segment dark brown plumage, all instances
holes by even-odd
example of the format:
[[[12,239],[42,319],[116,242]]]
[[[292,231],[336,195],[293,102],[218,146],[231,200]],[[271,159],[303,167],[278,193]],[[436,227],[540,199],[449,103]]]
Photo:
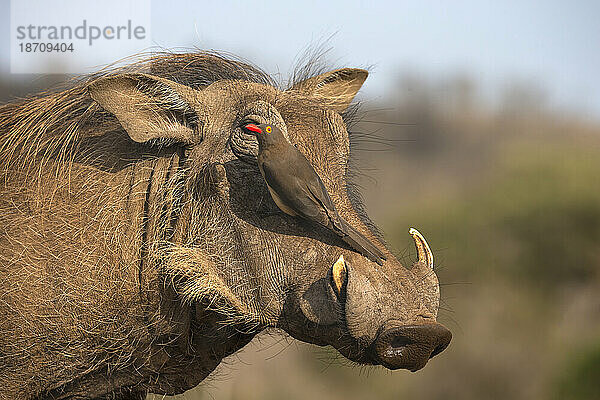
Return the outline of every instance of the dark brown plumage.
[[[317,223],[333,231],[353,248],[371,260],[381,265],[386,256],[372,243],[343,219],[339,215],[325,187],[317,173],[303,154],[289,143],[279,128],[269,124],[246,124],[243,128],[256,135],[259,144],[258,165],[272,197],[279,208],[286,214],[303,218]]]

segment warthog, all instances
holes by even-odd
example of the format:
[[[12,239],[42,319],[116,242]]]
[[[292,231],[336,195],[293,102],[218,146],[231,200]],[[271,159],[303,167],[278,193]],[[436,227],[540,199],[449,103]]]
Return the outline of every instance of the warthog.
[[[142,398],[149,392],[175,395],[198,385],[227,356],[243,348],[258,332],[275,327],[304,342],[332,346],[353,362],[417,371],[448,345],[452,334],[436,321],[440,289],[428,247],[420,235],[413,231],[420,257],[409,271],[388,250],[382,267],[368,260],[327,229],[281,212],[271,198],[256,163],[257,139],[240,128],[247,121],[276,125],[307,158],[321,178],[341,216],[382,250],[386,247],[365,212],[349,179],[350,142],[346,119],[352,114],[352,100],[368,75],[364,70],[347,68],[296,79],[285,91],[255,67],[214,54],[201,52],[189,54],[164,54],[75,82],[71,87],[3,105],[0,109],[0,395],[2,399]]]

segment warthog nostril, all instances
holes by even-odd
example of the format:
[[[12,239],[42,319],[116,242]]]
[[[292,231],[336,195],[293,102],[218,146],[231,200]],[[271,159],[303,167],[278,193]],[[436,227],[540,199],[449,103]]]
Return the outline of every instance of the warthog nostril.
[[[407,326],[398,325],[398,323],[390,323],[382,328],[374,344],[375,355],[381,364],[390,369],[397,369],[402,368],[414,371],[423,368],[429,359],[443,351],[449,345],[452,335],[446,328],[441,325],[436,323]]]
[[[385,350],[386,356],[391,357],[401,357],[406,349],[408,345],[412,344],[413,342],[412,340],[404,336],[394,336],[391,340],[387,349]]]
[[[390,347],[397,348],[404,347],[408,345],[413,343],[413,340],[403,336],[395,336],[391,341],[390,345],[392,346]]]

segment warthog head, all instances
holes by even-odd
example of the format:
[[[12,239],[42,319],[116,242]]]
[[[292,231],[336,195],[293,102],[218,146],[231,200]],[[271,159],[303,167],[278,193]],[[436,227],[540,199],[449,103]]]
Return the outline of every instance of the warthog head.
[[[77,134],[61,133],[70,146],[56,145],[56,137],[47,140],[53,150],[37,155],[69,168],[71,191],[100,200],[77,212],[95,214],[107,233],[96,237],[104,250],[114,244],[110,260],[123,269],[139,270],[138,289],[145,303],[162,322],[143,334],[153,336],[148,347],[176,342],[179,353],[196,354],[194,363],[205,363],[205,372],[194,378],[165,381],[146,379],[134,384],[157,392],[176,393],[195,385],[227,355],[238,350],[264,328],[280,328],[301,341],[332,346],[349,359],[359,363],[381,365],[391,369],[418,370],[450,343],[451,333],[436,321],[439,303],[439,287],[429,246],[418,232],[410,230],[418,250],[418,258],[408,270],[387,250],[349,181],[350,138],[345,120],[354,97],[367,77],[365,70],[344,68],[297,80],[289,89],[279,89],[267,77],[247,65],[203,53],[159,56],[144,65],[144,72],[125,70],[94,77],[71,91],[79,107],[68,115],[77,122]],[[241,128],[247,122],[275,124],[307,158],[324,183],[340,215],[386,253],[387,259],[382,266],[368,260],[326,229],[285,214],[274,205],[256,164],[257,139]],[[170,373],[184,375],[195,367],[188,362],[184,370],[172,365]],[[138,322],[152,325],[156,316]],[[172,338],[186,337],[184,344]],[[161,365],[171,365],[163,356]]]

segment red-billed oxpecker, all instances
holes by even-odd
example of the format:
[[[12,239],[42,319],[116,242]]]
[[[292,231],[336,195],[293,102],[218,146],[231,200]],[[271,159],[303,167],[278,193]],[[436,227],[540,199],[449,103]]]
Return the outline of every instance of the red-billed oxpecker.
[[[258,160],[258,165],[272,198],[281,211],[291,216],[300,217],[317,223],[334,232],[349,245],[364,256],[381,265],[386,258],[384,254],[364,236],[343,219],[339,215],[321,179],[304,155],[286,139],[281,130],[274,125],[247,123],[242,127],[256,136],[259,145]]]

